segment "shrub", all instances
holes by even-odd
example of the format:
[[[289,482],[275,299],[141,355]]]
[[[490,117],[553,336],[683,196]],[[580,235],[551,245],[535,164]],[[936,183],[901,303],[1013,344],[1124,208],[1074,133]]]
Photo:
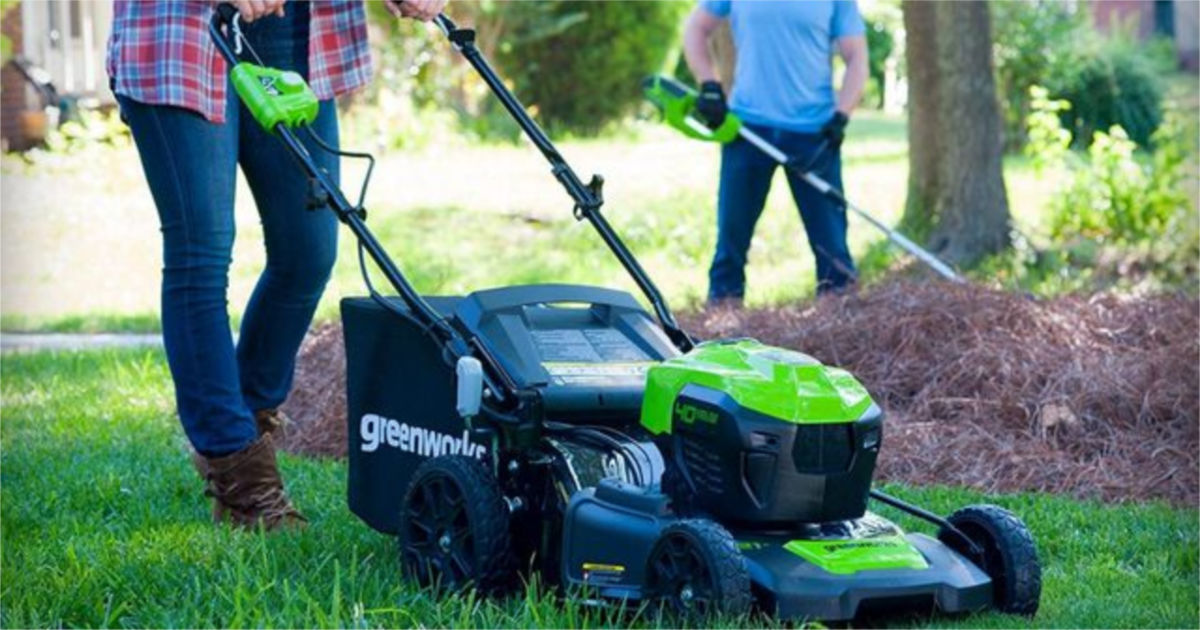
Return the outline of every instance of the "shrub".
[[[668,55],[677,45],[682,18],[691,7],[689,2],[576,2],[556,0],[552,2],[500,2],[501,11],[511,14],[536,12],[537,18],[512,31],[511,40],[498,51],[497,60],[525,104],[536,108],[541,121],[552,131],[589,135],[597,133],[609,123],[628,115],[641,101],[640,81],[644,76],[661,71]]]
[[[1072,107],[1062,113],[1064,125],[1072,135],[1076,146],[1087,147],[1095,133],[1119,124],[1137,144],[1146,147],[1162,119],[1163,86],[1160,74],[1171,69],[1173,62],[1169,43],[1159,40],[1148,42],[1137,41],[1132,33],[1132,24],[1120,25],[1108,37],[1098,34],[1087,18],[1089,12],[1079,4],[1050,0],[1021,0],[990,3],[994,35],[994,59],[998,93],[1003,102],[1007,149],[1020,149],[1027,140],[1026,118],[1030,115],[1029,88],[1034,85],[1045,85],[1053,97],[1067,100]]]
[[[1133,244],[1163,238],[1171,227],[1193,214],[1186,189],[1188,137],[1182,117],[1174,115],[1154,134],[1155,152],[1140,160],[1136,152],[1137,147],[1120,125],[1114,125],[1108,131],[1095,131],[1086,159],[1066,149],[1069,137],[1059,122],[1058,116],[1070,117],[1071,106],[1065,100],[1051,100],[1044,89],[1034,87],[1031,91],[1032,114],[1029,118],[1030,140],[1027,150],[1037,167],[1058,166],[1067,170],[1067,179],[1051,200],[1051,233],[1059,241],[1084,239],[1107,244]]]
[[[1053,95],[1071,102],[1071,108],[1063,113],[1064,126],[1071,132],[1076,146],[1087,146],[1098,131],[1102,132],[1119,125],[1131,140],[1144,147],[1149,146],[1151,137],[1162,121],[1163,82],[1160,76],[1161,69],[1155,58],[1156,45],[1141,45],[1119,34],[1107,38],[1089,37],[1068,53],[1064,62],[1057,65],[1049,86]]]
[[[1069,44],[1084,27],[1086,12],[1077,10],[1072,4],[1054,0],[1020,0],[989,3],[992,19],[994,60],[997,91],[1003,105],[1003,111],[1007,149],[1017,150],[1026,143],[1025,119],[1030,113],[1029,90],[1033,85],[1046,83],[1046,77],[1054,72],[1054,67],[1061,59]]]
[[[895,38],[888,20],[868,17],[865,19],[868,53],[869,83],[867,87],[867,92],[871,97],[870,102],[874,102],[878,107],[882,108],[886,101],[886,70],[887,62],[895,47]]]

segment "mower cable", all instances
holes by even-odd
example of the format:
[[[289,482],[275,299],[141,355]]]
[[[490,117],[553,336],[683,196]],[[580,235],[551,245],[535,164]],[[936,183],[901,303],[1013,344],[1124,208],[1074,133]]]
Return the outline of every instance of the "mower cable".
[[[367,160],[367,169],[360,188],[356,209],[360,216],[365,217],[364,201],[375,165],[377,161],[371,153],[363,152],[347,151],[330,145],[315,132],[310,125],[303,125],[303,129],[316,145],[328,153],[342,157]]]
[[[967,551],[977,558],[983,558],[983,550],[964,533],[949,521],[933,513],[878,490],[871,489],[869,493],[870,497],[901,511],[936,525],[953,534],[965,543]]]

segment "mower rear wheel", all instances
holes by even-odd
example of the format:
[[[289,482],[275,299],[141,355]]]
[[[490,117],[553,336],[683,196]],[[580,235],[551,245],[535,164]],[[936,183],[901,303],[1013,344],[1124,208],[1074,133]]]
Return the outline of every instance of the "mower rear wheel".
[[[981,567],[993,581],[995,608],[1002,612],[1033,617],[1038,609],[1041,589],[1041,570],[1036,548],[1031,534],[1027,527],[1015,514],[999,506],[983,504],[967,506],[953,513],[948,520],[982,550]],[[944,529],[938,533],[939,540],[969,558],[974,558],[961,539],[953,533]]]
[[[401,564],[405,574],[424,586],[436,586],[454,591],[470,587],[488,593],[503,590],[511,582],[513,567],[508,513],[499,485],[491,471],[478,460],[464,456],[439,456],[427,460],[418,467],[406,492],[399,536]]]
[[[738,615],[749,611],[752,601],[749,573],[746,561],[730,533],[721,525],[706,519],[689,519],[676,522],[665,528],[649,554],[646,573],[648,601],[662,605],[674,614],[687,617],[702,617],[713,614]]]

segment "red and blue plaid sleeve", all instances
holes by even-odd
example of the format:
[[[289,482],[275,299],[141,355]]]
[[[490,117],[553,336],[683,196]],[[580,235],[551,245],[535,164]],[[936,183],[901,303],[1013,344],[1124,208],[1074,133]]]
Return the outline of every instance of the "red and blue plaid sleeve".
[[[223,122],[226,93],[225,65],[208,36],[207,27],[216,3],[210,0],[159,1],[115,0],[112,29],[108,45],[106,64],[114,92],[143,103],[178,106],[197,112],[212,122]],[[309,82],[318,98],[324,100],[358,89],[370,80],[372,68],[368,44],[365,11],[361,0],[329,0],[312,3],[309,54]]]

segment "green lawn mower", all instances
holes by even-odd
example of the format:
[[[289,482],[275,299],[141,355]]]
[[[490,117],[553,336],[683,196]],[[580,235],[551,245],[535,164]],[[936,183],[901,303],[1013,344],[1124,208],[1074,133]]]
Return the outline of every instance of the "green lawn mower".
[[[365,225],[365,215],[311,159],[308,149],[333,150],[315,137],[308,146],[299,140],[316,101],[300,77],[238,59],[238,17],[230,5],[220,5],[209,30],[231,68],[236,90],[253,116],[290,148],[321,202],[346,224],[396,295],[379,294],[363,269],[369,296],[342,300],[346,347],[349,444],[348,501],[351,510],[372,528],[397,537],[403,573],[423,585],[504,593],[535,571],[567,595],[615,605],[664,607],[684,615],[763,613],[790,620],[846,620],[871,611],[913,609],[959,613],[989,608],[1031,616],[1039,605],[1040,569],[1031,535],[1019,519],[997,506],[970,506],[945,519],[870,488],[883,433],[881,409],[851,375],[805,355],[745,339],[698,343],[681,329],[656,287],[602,215],[602,178],[583,183],[474,45],[475,33],[439,16],[435,23],[480,75],[546,160],[573,202],[575,218],[589,222],[638,285],[652,311],[627,293],[602,287],[549,284],[486,289],[463,296],[420,296]],[[937,525],[937,538],[909,533],[866,509],[871,498]]]

